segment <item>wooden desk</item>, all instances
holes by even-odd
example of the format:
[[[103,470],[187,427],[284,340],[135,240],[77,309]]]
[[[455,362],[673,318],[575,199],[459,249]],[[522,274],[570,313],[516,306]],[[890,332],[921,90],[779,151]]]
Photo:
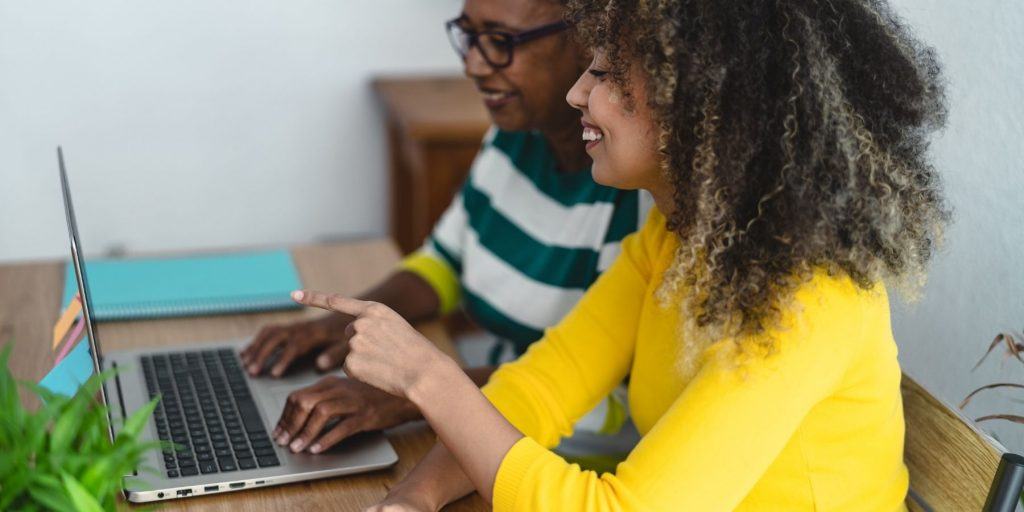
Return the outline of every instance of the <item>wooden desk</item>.
[[[403,253],[409,253],[420,246],[463,182],[491,121],[472,82],[463,77],[444,77],[384,77],[373,80],[373,88],[382,102],[386,114],[390,157],[390,225],[391,235]]]
[[[379,472],[217,495],[163,502],[165,511],[179,509],[221,511],[246,510],[318,510],[359,511],[382,498],[390,487],[403,477],[434,443],[434,436],[424,422],[395,428],[387,434],[400,458],[396,466]],[[0,265],[0,344],[15,340],[11,363],[15,379],[37,381],[48,371],[53,359],[48,346],[50,331],[59,312],[64,272],[63,262]],[[159,346],[184,340],[200,342],[252,336],[266,323],[292,321],[317,312],[299,311],[99,324],[99,333],[104,349],[111,350],[139,346]],[[358,293],[386,275],[398,260],[398,253],[390,241],[372,240],[340,244],[297,247],[292,252],[304,285],[310,288],[345,293]],[[438,322],[416,326],[447,353],[457,358],[445,331]],[[490,509],[475,493],[447,508],[453,511],[480,511]]]

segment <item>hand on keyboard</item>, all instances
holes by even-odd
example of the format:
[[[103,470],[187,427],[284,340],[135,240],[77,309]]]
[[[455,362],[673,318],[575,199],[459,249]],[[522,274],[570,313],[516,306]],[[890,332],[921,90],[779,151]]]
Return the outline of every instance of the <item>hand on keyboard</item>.
[[[316,362],[317,368],[323,371],[339,367],[347,353],[347,343],[346,328],[352,317],[340,318],[340,314],[332,316],[288,324],[265,326],[239,354],[249,374],[254,377],[263,373],[266,367],[270,366],[270,376],[281,377],[299,358],[319,352]]]

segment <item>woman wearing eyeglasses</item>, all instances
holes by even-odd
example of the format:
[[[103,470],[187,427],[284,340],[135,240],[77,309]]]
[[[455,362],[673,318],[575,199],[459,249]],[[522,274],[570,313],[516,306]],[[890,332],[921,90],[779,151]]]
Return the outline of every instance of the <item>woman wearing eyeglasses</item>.
[[[451,43],[464,62],[464,71],[475,83],[495,125],[485,139],[466,182],[422,249],[407,258],[394,274],[360,297],[386,305],[412,322],[448,313],[460,307],[499,340],[491,353],[491,366],[467,369],[468,376],[480,386],[485,383],[498,362],[516,357],[568,312],[598,275],[617,257],[620,240],[638,228],[649,205],[634,191],[623,191],[595,184],[590,173],[591,160],[579,142],[582,131],[576,112],[564,102],[564,96],[589,61],[589,53],[573,41],[560,3],[546,0],[466,0],[462,14],[445,25]],[[421,417],[413,403],[353,380],[328,376],[311,387],[292,393],[273,436],[294,451],[319,452],[358,432],[386,428]],[[339,366],[345,357],[352,315],[334,314],[311,321],[264,328],[240,356],[251,374],[258,376],[273,353],[279,354],[269,374],[279,378],[297,357],[318,352],[317,365],[323,370]],[[578,426],[586,432],[616,433],[625,422],[624,399],[613,394]],[[635,440],[635,432],[627,428],[614,444],[608,436],[592,437],[568,451],[580,455],[624,453]]]

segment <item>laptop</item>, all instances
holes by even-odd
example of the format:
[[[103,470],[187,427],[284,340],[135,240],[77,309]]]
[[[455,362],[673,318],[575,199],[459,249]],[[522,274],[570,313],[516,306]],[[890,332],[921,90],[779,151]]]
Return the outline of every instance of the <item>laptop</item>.
[[[318,381],[321,375],[311,370],[300,371],[281,379],[251,379],[243,370],[237,354],[248,340],[233,340],[210,344],[190,344],[103,353],[93,318],[88,283],[62,149],[58,147],[58,162],[72,258],[95,373],[115,367],[116,376],[104,384],[99,395],[109,411],[108,432],[112,440],[125,419],[156,396],[163,397],[141,436],[142,441],[162,440],[177,443],[174,448],[150,451],[134,474],[125,476],[123,492],[130,502],[147,502],[250,489],[381,469],[393,465],[399,458],[381,432],[366,433],[352,438],[321,454],[294,454],[269,438],[290,392]]]

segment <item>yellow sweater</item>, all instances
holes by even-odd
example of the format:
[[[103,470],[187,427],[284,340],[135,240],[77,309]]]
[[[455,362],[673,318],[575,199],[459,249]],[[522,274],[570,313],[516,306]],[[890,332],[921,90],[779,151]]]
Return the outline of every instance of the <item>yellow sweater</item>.
[[[778,329],[771,333],[778,341],[773,354],[732,358],[732,341],[719,342],[705,351],[689,377],[680,368],[681,341],[677,311],[661,307],[654,294],[678,244],[677,237],[665,230],[665,218],[655,210],[642,230],[626,239],[619,259],[591,288],[572,312],[521,358],[498,369],[483,392],[525,436],[511,448],[500,465],[494,488],[495,511],[725,511],[729,510],[784,511],[903,511],[909,476],[902,461],[904,428],[896,347],[891,333],[887,295],[881,284],[871,291],[860,290],[848,279],[819,274],[798,290]],[[583,471],[548,450],[569,433],[574,422],[604,398],[629,374],[630,411],[643,438],[612,475]]]

